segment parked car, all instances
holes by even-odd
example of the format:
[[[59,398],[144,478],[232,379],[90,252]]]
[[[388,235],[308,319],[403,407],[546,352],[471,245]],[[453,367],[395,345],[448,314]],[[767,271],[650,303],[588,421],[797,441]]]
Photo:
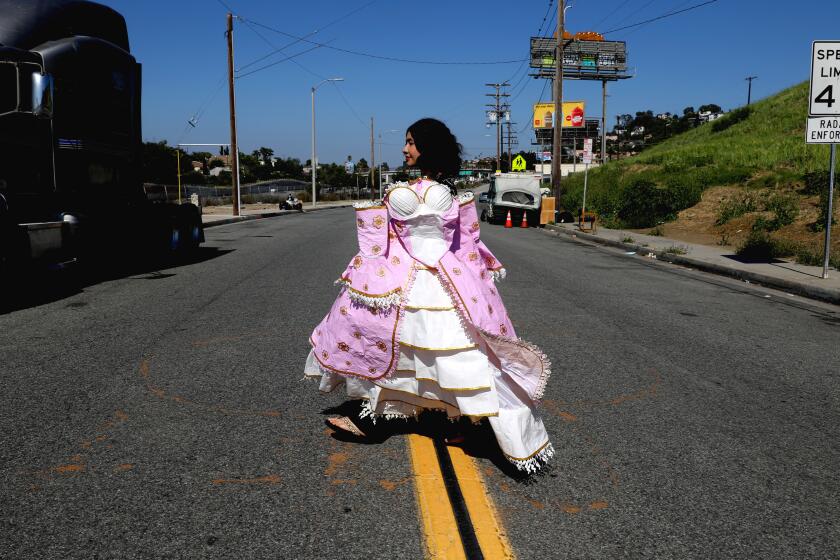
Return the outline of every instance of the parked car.
[[[509,211],[513,221],[518,225],[522,220],[523,214],[527,213],[528,224],[533,226],[539,224],[539,217],[542,197],[541,186],[541,178],[540,174],[522,173],[504,173],[491,177],[489,191],[480,195],[478,200],[481,220],[491,223],[503,223]]]

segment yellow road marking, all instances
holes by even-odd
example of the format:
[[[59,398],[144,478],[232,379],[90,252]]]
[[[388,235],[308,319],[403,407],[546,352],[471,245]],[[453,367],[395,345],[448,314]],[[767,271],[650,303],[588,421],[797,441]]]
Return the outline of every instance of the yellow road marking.
[[[481,474],[472,458],[466,455],[460,447],[449,447],[448,449],[478,542],[485,558],[492,559],[515,559],[514,555],[503,526],[490,496],[487,492]]]
[[[424,536],[428,557],[435,560],[466,560],[455,518],[448,496],[438,462],[433,441],[429,438],[409,433],[408,442],[415,479],[415,487],[420,516],[422,520]]]

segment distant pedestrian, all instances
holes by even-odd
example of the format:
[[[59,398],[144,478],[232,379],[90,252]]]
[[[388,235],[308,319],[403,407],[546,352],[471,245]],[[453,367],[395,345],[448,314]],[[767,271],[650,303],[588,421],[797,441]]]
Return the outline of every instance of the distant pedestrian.
[[[472,193],[456,197],[442,181],[457,177],[461,163],[461,147],[444,123],[426,117],[409,126],[403,151],[407,166],[421,169],[422,177],[408,183],[395,183],[382,201],[356,204],[356,220],[359,250],[340,277],[341,292],[327,315],[311,334],[312,349],[306,362],[305,375],[320,378],[320,391],[329,392],[344,384],[349,397],[364,400],[359,419],[344,417],[326,419],[331,428],[365,438],[374,423],[382,419],[412,418],[427,410],[444,411],[450,419],[467,418],[476,422],[486,417],[506,458],[519,470],[536,472],[554,454],[545,429],[534,409],[535,400],[540,398],[550,374],[550,362],[537,347],[517,338],[494,282],[505,277],[505,269],[480,239],[480,228]],[[463,436],[450,432],[449,443],[459,443]]]

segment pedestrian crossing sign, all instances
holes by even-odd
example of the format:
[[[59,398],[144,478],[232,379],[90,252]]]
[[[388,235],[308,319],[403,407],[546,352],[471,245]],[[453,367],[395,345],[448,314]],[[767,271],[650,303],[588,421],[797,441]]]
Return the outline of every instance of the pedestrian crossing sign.
[[[512,171],[526,171],[526,162],[525,158],[521,155],[517,155],[513,160],[511,168]]]

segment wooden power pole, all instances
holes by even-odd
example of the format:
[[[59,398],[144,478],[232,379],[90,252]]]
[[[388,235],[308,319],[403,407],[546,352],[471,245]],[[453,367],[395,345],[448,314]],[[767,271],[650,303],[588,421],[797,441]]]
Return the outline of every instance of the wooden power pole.
[[[372,115],[371,119],[370,132],[370,143],[371,157],[369,167],[369,180],[371,191],[371,198],[373,201],[376,197],[376,191],[374,187],[374,174],[375,164],[374,159],[375,155],[374,144],[374,118]]]
[[[226,32],[228,51],[229,98],[230,108],[230,126],[231,138],[229,160],[231,166],[232,184],[232,196],[233,216],[240,216],[239,162],[236,129],[235,102],[234,71],[233,38],[233,13],[227,13],[227,32]]]
[[[556,67],[553,90],[554,98],[552,166],[551,176],[555,199],[555,208],[560,209],[561,193],[561,183],[562,127],[564,120],[562,108],[563,58],[564,12],[564,0],[558,0],[557,5],[557,44],[555,56]]]

